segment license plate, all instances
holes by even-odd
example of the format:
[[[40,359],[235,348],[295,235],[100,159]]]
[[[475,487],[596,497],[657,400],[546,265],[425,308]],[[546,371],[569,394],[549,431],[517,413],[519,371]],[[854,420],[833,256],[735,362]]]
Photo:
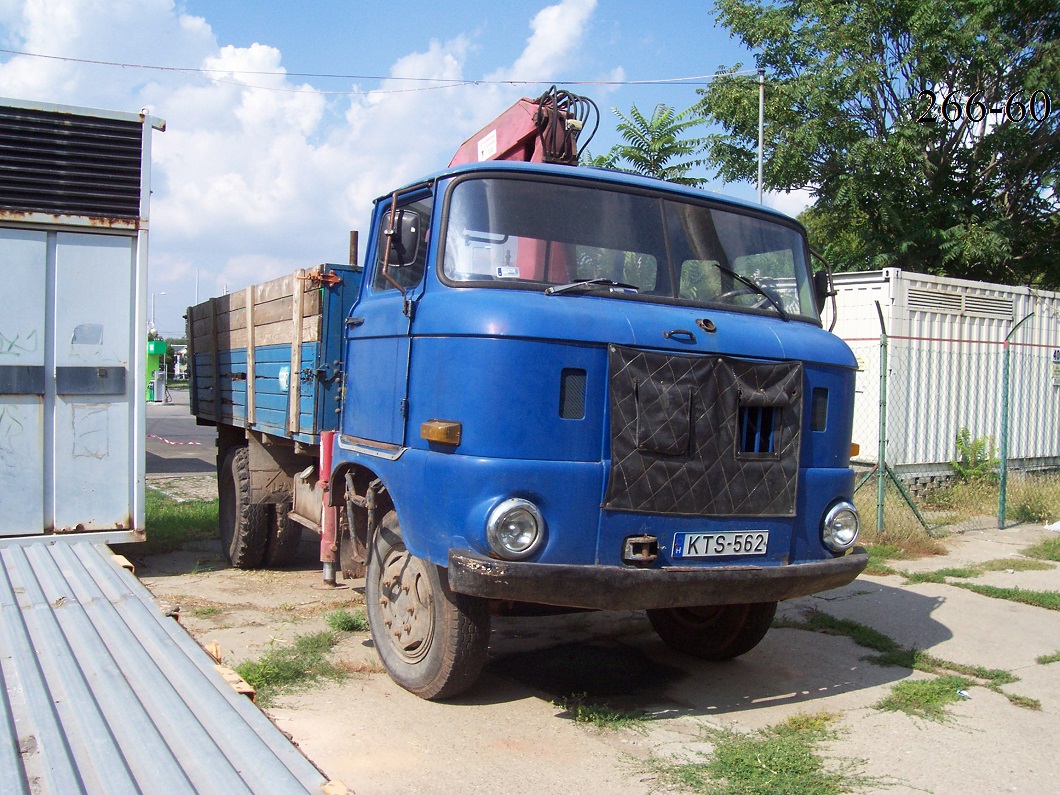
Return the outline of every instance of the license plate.
[[[765,555],[767,548],[769,531],[762,530],[749,532],[702,533],[677,533],[674,538],[673,557],[678,558],[755,555]]]

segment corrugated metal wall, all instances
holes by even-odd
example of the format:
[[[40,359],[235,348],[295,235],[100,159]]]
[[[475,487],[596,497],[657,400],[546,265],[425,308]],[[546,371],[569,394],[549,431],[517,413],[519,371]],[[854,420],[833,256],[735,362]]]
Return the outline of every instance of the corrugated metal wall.
[[[174,620],[162,615],[141,583],[120,567],[107,549],[84,540],[52,540],[0,545],[0,733],[0,789],[4,793],[48,794],[207,793],[316,793],[345,790],[328,784],[325,778],[246,697],[236,694],[215,671],[212,661]]]
[[[955,439],[961,428],[967,428],[972,438],[991,437],[997,445],[1001,435],[1005,341],[1009,335],[1009,459],[1029,468],[1060,464],[1060,384],[1054,383],[1053,352],[1060,349],[1060,294],[1020,287],[1004,286],[890,270],[836,276],[838,316],[835,332],[849,342],[859,361],[854,438],[861,446],[860,461],[876,462],[880,405],[880,325],[874,301],[880,302],[889,337],[887,408],[888,463],[914,472],[944,469],[955,457]]]

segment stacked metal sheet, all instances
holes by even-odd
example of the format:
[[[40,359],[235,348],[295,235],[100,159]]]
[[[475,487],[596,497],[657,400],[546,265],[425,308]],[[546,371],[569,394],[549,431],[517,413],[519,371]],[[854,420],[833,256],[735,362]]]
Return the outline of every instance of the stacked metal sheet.
[[[140,793],[317,793],[337,791],[252,702],[234,692],[216,670],[213,661],[176,622],[160,613],[147,591],[105,547],[86,540],[38,540],[0,546],[0,754],[0,791],[7,793],[101,794]]]

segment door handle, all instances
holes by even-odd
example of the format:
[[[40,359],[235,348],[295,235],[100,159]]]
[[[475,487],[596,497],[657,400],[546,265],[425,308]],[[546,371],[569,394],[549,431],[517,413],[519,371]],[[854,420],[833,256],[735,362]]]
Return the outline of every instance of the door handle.
[[[346,326],[349,328],[353,328],[362,325],[365,321],[365,317],[348,317],[345,321]]]
[[[683,329],[676,329],[664,332],[665,339],[683,338],[693,344],[696,340],[695,334],[691,331]]]

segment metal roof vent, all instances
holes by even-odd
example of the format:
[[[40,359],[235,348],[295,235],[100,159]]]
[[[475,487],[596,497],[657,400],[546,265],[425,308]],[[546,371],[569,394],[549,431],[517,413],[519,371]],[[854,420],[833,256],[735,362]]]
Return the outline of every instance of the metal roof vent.
[[[17,107],[0,107],[0,209],[20,212],[105,218],[136,219],[140,216],[143,124],[133,121]]]

